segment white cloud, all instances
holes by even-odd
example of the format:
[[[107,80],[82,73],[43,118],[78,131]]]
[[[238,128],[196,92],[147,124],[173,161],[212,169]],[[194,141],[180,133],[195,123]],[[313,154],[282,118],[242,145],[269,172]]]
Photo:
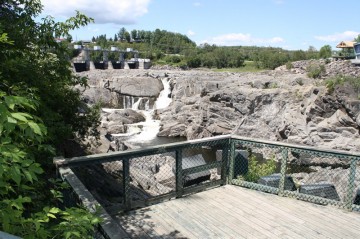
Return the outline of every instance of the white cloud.
[[[336,33],[332,35],[320,36],[315,36],[315,39],[322,41],[329,42],[336,42],[352,40],[360,34],[360,32],[352,31],[346,31],[342,33]]]
[[[187,36],[191,37],[189,36],[194,36],[196,33],[191,30],[190,30],[187,32]]]
[[[200,7],[202,4],[199,2],[194,2],[193,5],[195,7]]]
[[[150,0],[108,0],[106,1],[100,0],[42,0],[42,4],[44,5],[44,13],[47,15],[51,15],[55,17],[67,17],[75,15],[75,10],[78,10],[86,15],[95,19],[95,23],[104,23],[127,24],[135,23],[137,18],[147,13]]]
[[[252,34],[234,33],[230,33],[232,34],[227,34],[214,37],[209,40],[205,40],[204,43],[213,44],[224,46],[245,45],[274,45],[285,42],[283,38],[279,37],[267,38],[257,38],[250,35]]]

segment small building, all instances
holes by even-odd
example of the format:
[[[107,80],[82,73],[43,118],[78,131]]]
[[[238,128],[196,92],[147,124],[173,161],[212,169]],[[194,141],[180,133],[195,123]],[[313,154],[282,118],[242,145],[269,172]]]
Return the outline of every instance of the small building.
[[[337,44],[336,48],[338,48],[341,50],[339,51],[334,52],[333,58],[337,60],[338,59],[353,59],[355,58],[354,49],[354,44],[357,42],[351,41],[342,41],[338,44]]]
[[[356,42],[358,43],[354,43],[354,47],[353,47],[354,49],[355,59],[353,59],[352,58],[351,63],[355,65],[360,65],[360,42]]]

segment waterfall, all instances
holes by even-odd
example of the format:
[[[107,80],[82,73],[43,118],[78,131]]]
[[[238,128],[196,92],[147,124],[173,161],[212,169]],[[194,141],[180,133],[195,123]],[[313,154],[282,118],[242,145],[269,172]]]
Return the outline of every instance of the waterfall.
[[[145,118],[146,121],[127,125],[127,132],[122,134],[112,134],[113,136],[120,137],[125,137],[125,141],[136,143],[137,142],[148,142],[156,138],[158,132],[160,128],[160,120],[154,120],[153,117],[156,110],[166,108],[171,102],[171,98],[168,97],[171,92],[169,81],[166,78],[161,80],[164,88],[160,93],[158,97],[154,103],[154,98],[143,97],[139,97],[136,101],[135,97],[123,95],[122,100],[123,100],[122,105],[123,109],[131,109],[141,113]],[[102,111],[110,113],[118,109],[111,109],[103,108]]]
[[[160,120],[154,120],[153,117],[154,112],[158,109],[162,109],[167,107],[171,102],[171,98],[168,97],[171,92],[170,85],[167,79],[165,78],[166,79],[162,79],[162,81],[164,88],[160,93],[159,96],[155,102],[152,110],[149,110],[149,103],[150,99],[146,102],[145,109],[145,110],[140,111],[144,116],[146,120],[143,122],[138,123],[135,125],[142,125],[142,129],[141,133],[136,135],[127,141],[132,142],[140,142],[149,141],[155,138],[156,138],[158,131],[159,133],[160,125]]]
[[[132,109],[135,110],[139,110],[139,106],[143,98],[139,98],[134,104],[133,102]]]
[[[157,109],[161,109],[165,108],[171,103],[172,99],[168,97],[171,92],[169,80],[168,82],[167,78],[163,78],[165,79],[162,79],[163,87],[164,85],[164,90],[160,92],[158,99],[156,100],[154,108]]]

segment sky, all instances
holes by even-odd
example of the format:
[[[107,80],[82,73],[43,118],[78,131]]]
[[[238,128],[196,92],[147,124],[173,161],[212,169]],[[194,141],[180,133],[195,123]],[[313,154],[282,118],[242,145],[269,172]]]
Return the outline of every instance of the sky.
[[[342,41],[350,41],[360,34],[358,9],[360,9],[360,0],[347,0],[344,5],[341,1],[329,0],[105,0],[41,0],[44,7],[41,17],[51,15],[58,21],[62,21],[74,15],[76,9],[94,19],[95,23],[74,31],[70,33],[74,40],[89,40],[94,36],[106,34],[108,38],[113,37],[124,26],[129,32],[134,29],[153,31],[157,29],[180,33],[186,35],[198,45],[206,43],[221,46],[266,46],[279,47],[290,50],[307,50],[311,45],[318,50],[325,45],[329,45],[335,50],[336,45]]]

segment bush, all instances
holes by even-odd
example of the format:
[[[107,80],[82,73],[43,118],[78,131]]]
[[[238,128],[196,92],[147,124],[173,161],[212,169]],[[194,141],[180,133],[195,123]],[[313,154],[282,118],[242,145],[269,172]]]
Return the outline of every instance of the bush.
[[[248,173],[246,173],[243,177],[242,175],[242,179],[251,182],[257,182],[260,178],[264,176],[273,174],[275,172],[276,168],[276,163],[274,159],[273,158],[266,161],[265,163],[259,164],[255,156],[250,154],[249,159],[249,168]]]
[[[307,66],[306,71],[308,72],[307,75],[308,77],[316,79],[316,78],[320,78],[326,71],[325,66],[323,65],[311,64]]]
[[[201,60],[200,58],[195,56],[196,57],[189,58],[187,61],[187,66],[191,68],[196,68],[201,66]]]
[[[293,68],[292,62],[288,61],[286,64],[286,69],[289,70]]]
[[[57,155],[61,154],[61,147],[66,140],[74,140],[84,137],[89,133],[95,132],[99,122],[97,114],[86,106],[81,100],[79,91],[75,90],[74,86],[79,84],[86,88],[86,79],[72,74],[69,60],[70,52],[66,45],[57,43],[53,35],[67,36],[69,31],[77,27],[86,25],[92,20],[77,12],[76,16],[62,23],[56,23],[51,17],[47,17],[40,22],[34,20],[41,12],[42,7],[39,1],[26,0],[18,1],[4,1],[0,9],[0,187],[0,230],[25,238],[93,238],[94,225],[98,224],[99,220],[83,208],[61,208],[62,197],[60,185],[54,179],[56,173],[51,160],[55,153],[55,147],[59,150]],[[85,113],[79,114],[79,109],[85,109]]]
[[[343,85],[346,83],[350,84],[354,89],[355,91],[359,93],[360,89],[360,77],[355,77],[339,75],[326,80],[325,84],[330,94],[331,93],[332,93],[337,85]]]
[[[182,57],[181,57],[177,55],[169,55],[165,57],[164,60],[168,63],[174,63],[176,64],[181,62],[182,61]]]

